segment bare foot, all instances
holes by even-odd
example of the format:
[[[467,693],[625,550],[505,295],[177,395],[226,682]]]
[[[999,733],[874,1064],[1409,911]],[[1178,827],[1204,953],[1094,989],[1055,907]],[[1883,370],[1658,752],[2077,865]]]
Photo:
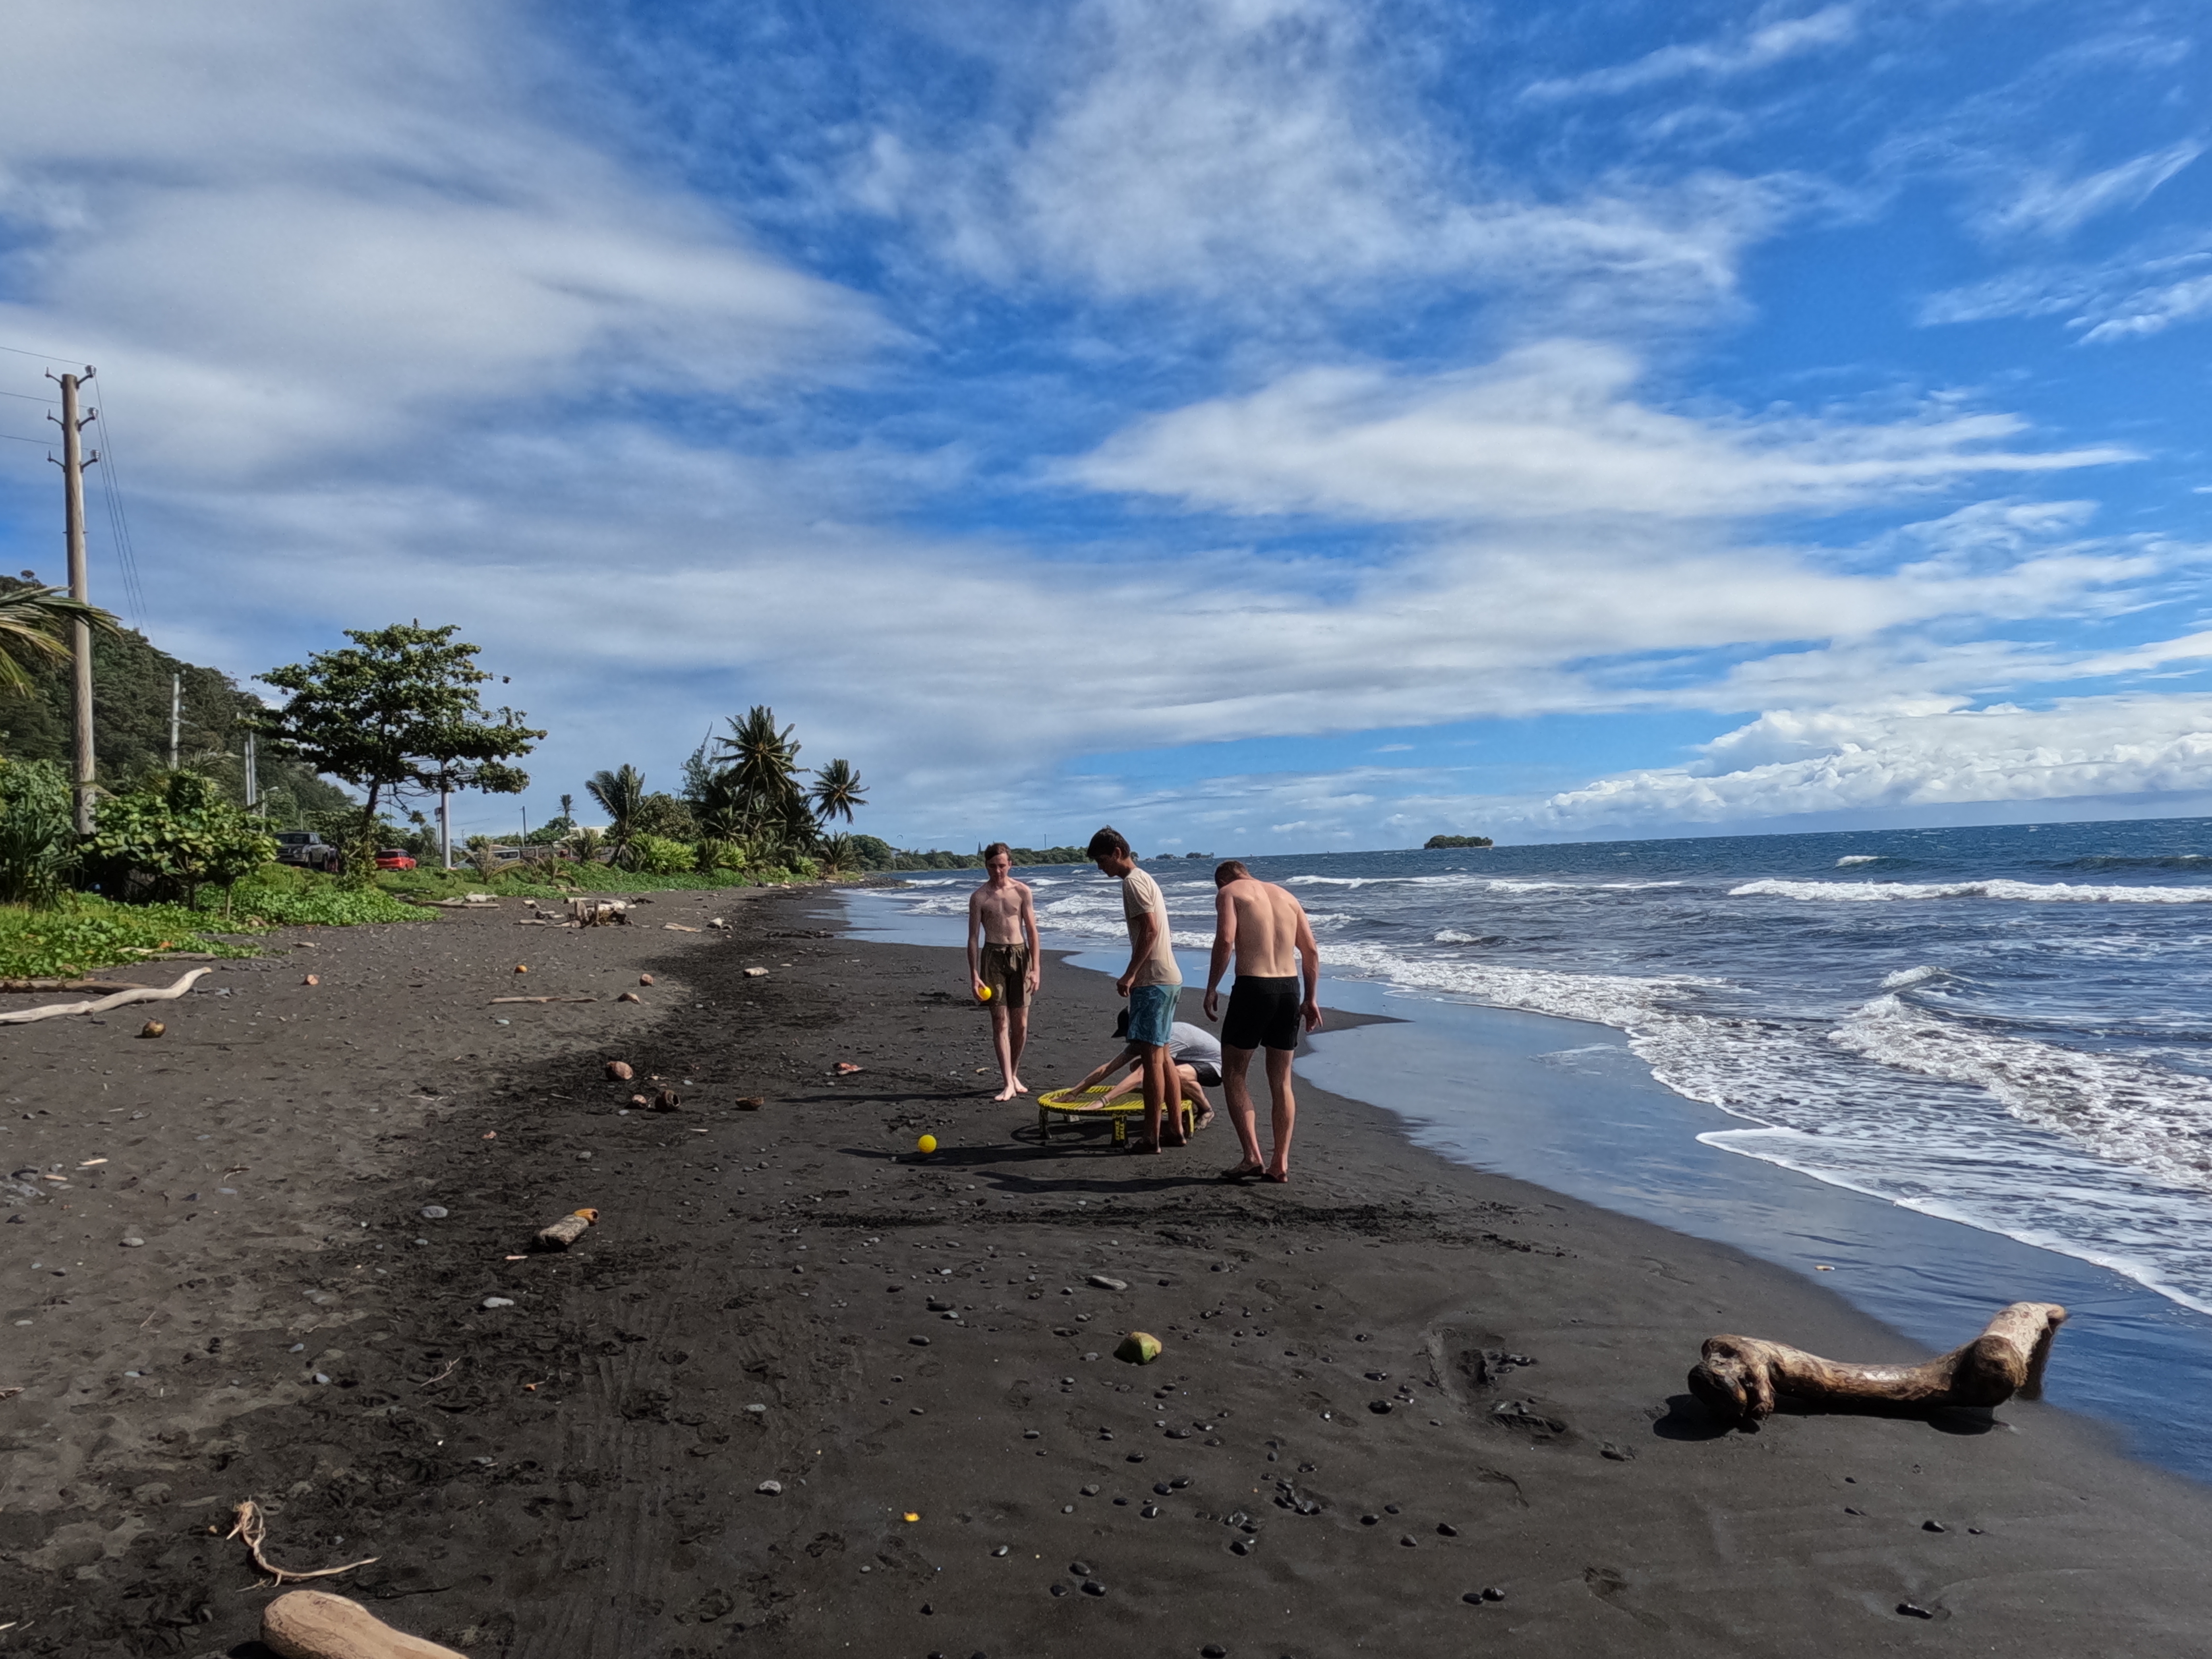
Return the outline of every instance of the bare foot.
[[[1135,1137],[1129,1141],[1127,1150],[1133,1154],[1158,1154],[1162,1149],[1159,1144],[1139,1137]]]
[[[1026,1085],[1018,1077],[1012,1080],[1011,1086],[1014,1094],[1028,1094],[1030,1091]]]
[[[1289,1181],[1287,1170],[1280,1171],[1267,1170],[1263,1172],[1262,1178],[1268,1182],[1275,1184],[1287,1184]]]
[[[1016,1084],[1010,1082],[1000,1089],[993,1098],[998,1102],[1005,1102],[1013,1097],[1018,1091]]]
[[[1243,1163],[1231,1169],[1222,1171],[1217,1178],[1226,1182],[1240,1182],[1264,1173],[1264,1166],[1255,1163]]]
[[[1215,1114],[1210,1109],[1197,1116],[1194,1127],[1194,1130],[1202,1130],[1210,1125],[1214,1120]]]

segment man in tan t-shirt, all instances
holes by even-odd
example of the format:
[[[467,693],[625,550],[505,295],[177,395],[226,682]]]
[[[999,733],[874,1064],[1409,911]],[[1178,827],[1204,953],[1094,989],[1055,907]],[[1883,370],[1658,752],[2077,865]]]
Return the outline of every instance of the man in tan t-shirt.
[[[1163,1145],[1185,1145],[1180,1108],[1162,1116],[1181,1092],[1169,1043],[1182,975],[1174,956],[1166,906],[1155,881],[1137,865],[1126,839],[1110,827],[1103,828],[1091,839],[1086,854],[1103,872],[1121,880],[1124,913],[1133,949],[1127,969],[1116,981],[1116,990],[1130,1000],[1127,1042],[1139,1049],[1146,1106],[1146,1137],[1132,1146],[1134,1151],[1157,1152]]]

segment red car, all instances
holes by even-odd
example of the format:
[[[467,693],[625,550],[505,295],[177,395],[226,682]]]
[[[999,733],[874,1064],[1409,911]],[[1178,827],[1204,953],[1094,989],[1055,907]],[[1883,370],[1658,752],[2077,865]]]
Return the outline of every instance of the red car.
[[[418,866],[415,858],[398,849],[385,849],[378,854],[374,860],[374,866],[378,870],[403,871],[415,870]]]

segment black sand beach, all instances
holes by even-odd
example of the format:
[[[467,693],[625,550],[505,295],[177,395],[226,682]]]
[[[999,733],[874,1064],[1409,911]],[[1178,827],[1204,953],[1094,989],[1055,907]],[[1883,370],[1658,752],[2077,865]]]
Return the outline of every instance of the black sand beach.
[[[1036,1140],[1033,1115],[989,1101],[986,1028],[952,952],[838,939],[818,894],[659,895],[629,930],[538,927],[515,902],[418,926],[292,935],[289,955],[219,967],[148,1042],[130,1012],[9,1030],[6,1210],[0,1415],[0,1650],[49,1656],[246,1653],[268,1595],[226,1528],[241,1498],[268,1509],[270,1558],[289,1567],[379,1558],[335,1582],[400,1627],[481,1655],[1294,1655],[1460,1653],[1492,1642],[1545,1654],[2212,1651],[2212,1492],[2119,1455],[2103,1430],[2036,1402],[1938,1420],[1781,1416],[1756,1435],[1720,1431],[1684,1394],[1683,1374],[1714,1331],[1766,1334],[1842,1358],[1906,1358],[1911,1346],[1796,1275],[1730,1250],[1452,1164],[1413,1146],[1389,1114],[1304,1088],[1294,1186],[1231,1189],[1209,1178],[1235,1157],[1225,1123],[1180,1155],[1123,1157],[1098,1128]],[[1103,1057],[1115,999],[1103,977],[1049,968],[1029,1078],[1042,1087]],[[513,1261],[538,1225],[581,1204],[602,1218],[574,1252]],[[1149,1368],[1110,1358],[1131,1328],[1166,1345]],[[623,1109],[666,1087],[681,1097],[671,1113]],[[590,1003],[489,1004],[523,994],[597,996]]]

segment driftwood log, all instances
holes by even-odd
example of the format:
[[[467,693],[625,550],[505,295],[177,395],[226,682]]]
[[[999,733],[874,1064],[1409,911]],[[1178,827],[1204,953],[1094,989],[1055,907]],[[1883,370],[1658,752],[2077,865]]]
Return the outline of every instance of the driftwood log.
[[[26,1024],[60,1016],[98,1013],[132,1003],[175,1000],[184,996],[198,979],[213,970],[203,968],[188,970],[174,984],[164,988],[133,987],[94,1000],[49,1005],[0,1014],[0,1024]]]
[[[575,897],[569,900],[570,918],[579,926],[629,925],[629,905],[627,902],[584,897]]]
[[[1994,1407],[2016,1394],[2038,1398],[2051,1346],[2067,1310],[2056,1304],[2022,1302],[2004,1307],[1972,1343],[1915,1365],[1831,1361],[1776,1341],[1718,1334],[1704,1342],[1700,1363],[1688,1374],[1690,1389],[1716,1416],[1748,1425],[1772,1413],[1779,1398],[1815,1409],[1924,1410],[1947,1407]]]
[[[277,1596],[264,1611],[259,1638],[263,1644],[286,1659],[466,1659],[453,1650],[392,1629],[351,1599],[319,1591],[296,1590]]]
[[[565,1250],[574,1244],[597,1219],[599,1213],[598,1209],[586,1207],[579,1209],[546,1225],[535,1235],[534,1244],[539,1250]]]

